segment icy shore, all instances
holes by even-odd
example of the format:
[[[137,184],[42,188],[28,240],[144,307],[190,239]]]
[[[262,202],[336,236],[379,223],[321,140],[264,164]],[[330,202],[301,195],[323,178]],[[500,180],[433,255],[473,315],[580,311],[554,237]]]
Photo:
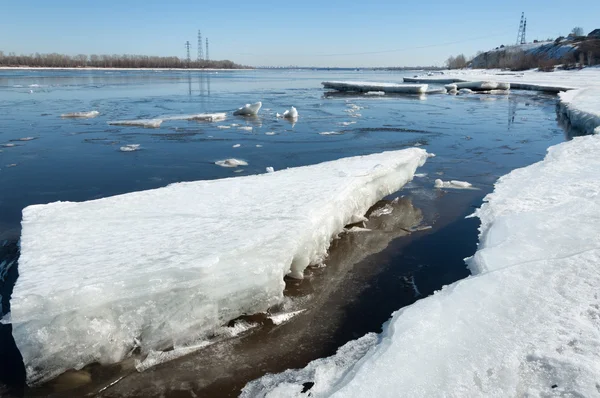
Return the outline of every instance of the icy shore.
[[[282,300],[285,274],[301,279],[306,266],[322,261],[332,239],[348,224],[360,219],[374,202],[396,191],[413,178],[416,168],[425,162],[427,154],[423,149],[414,148],[345,159],[254,176],[174,184],[160,189],[138,192],[79,203],[63,202],[30,206],[23,210],[20,273],[12,298],[12,318],[15,340],[23,356],[30,385],[41,382],[72,368],[79,368],[92,362],[109,363],[120,361],[136,349],[144,355],[150,352],[187,349],[191,345],[199,345],[219,326],[243,314],[261,312]]]
[[[308,385],[312,397],[481,396],[597,396],[599,391],[600,357],[600,269],[600,249],[595,238],[600,232],[600,134],[578,138],[552,147],[543,161],[512,172],[500,179],[475,215],[481,219],[480,241],[477,253],[466,261],[473,275],[394,313],[379,336],[367,335],[340,348],[335,356],[314,361],[305,368],[263,377],[248,384],[242,393],[243,397],[304,397]],[[572,124],[598,133],[600,128],[600,68],[592,68],[587,72],[560,79],[557,83],[531,72],[523,74],[526,84],[553,87],[563,84],[577,89],[561,95],[561,107],[568,110]],[[488,72],[466,71],[460,76],[475,80],[489,80]]]

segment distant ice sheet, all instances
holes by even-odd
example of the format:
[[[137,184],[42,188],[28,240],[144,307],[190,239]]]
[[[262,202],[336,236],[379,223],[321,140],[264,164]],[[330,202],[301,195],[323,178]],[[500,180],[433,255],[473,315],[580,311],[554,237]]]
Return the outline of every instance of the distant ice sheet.
[[[301,278],[307,265],[320,263],[326,254],[331,240],[352,220],[363,216],[374,203],[399,189],[411,179],[417,167],[425,162],[427,154],[423,149],[411,148],[249,176],[173,184],[164,188],[121,195],[81,203],[63,202],[30,206],[23,210],[19,276],[12,298],[13,334],[24,359],[29,383],[39,382],[71,368],[79,368],[91,362],[111,363],[123,360],[135,346],[144,354],[197,345],[218,327],[243,314],[262,312],[283,300],[284,275]]]

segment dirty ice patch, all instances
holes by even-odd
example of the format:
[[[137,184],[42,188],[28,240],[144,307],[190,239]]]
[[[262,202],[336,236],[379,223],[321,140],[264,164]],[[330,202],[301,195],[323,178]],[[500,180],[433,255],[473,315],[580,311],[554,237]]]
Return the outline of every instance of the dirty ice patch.
[[[172,184],[166,187],[83,202],[58,202],[27,207],[23,211],[19,276],[12,297],[13,334],[26,366],[28,383],[35,384],[72,368],[79,369],[89,363],[113,363],[124,360],[134,348],[143,356],[153,351],[167,352],[173,347],[193,346],[207,339],[215,329],[242,315],[264,312],[283,301],[284,277],[302,278],[307,266],[323,262],[331,242],[352,219],[363,216],[374,203],[399,189],[412,179],[415,171],[428,157],[424,150],[411,148],[402,150],[341,159],[319,164],[242,177]]]

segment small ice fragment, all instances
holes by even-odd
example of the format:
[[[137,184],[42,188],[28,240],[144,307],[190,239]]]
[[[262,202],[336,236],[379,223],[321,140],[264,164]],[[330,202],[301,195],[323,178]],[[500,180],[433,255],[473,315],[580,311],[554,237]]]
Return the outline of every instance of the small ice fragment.
[[[29,141],[34,140],[38,137],[22,137],[24,138],[20,138],[17,140],[22,141]]]
[[[10,143],[5,143],[7,144],[2,144],[3,147],[14,147],[17,145]]]
[[[256,116],[262,105],[260,101],[253,104],[247,104],[244,106],[233,112],[234,115],[243,116]]]
[[[341,132],[330,131],[328,132],[320,132],[319,135],[340,135],[344,133]]]
[[[437,188],[463,189],[476,189],[474,188],[473,188],[472,184],[463,181],[453,180],[447,182],[443,181],[440,179],[436,179],[434,182],[434,187]]]
[[[346,231],[349,233],[368,232],[372,231],[371,229],[354,226]]]
[[[265,135],[267,135],[271,136],[276,134],[277,133],[270,131],[272,132],[265,132]]]
[[[365,95],[370,96],[384,96],[385,94],[385,92],[383,91],[369,91],[365,93]]]
[[[428,153],[427,156],[429,158],[430,158],[437,156],[433,153]]]
[[[221,160],[220,161],[216,161],[215,164],[224,167],[229,167],[246,166],[249,164],[248,163],[242,160],[231,158],[229,159]]]
[[[417,178],[423,178],[427,176],[427,173],[416,173],[414,176]]]
[[[292,318],[304,312],[306,310],[304,309],[292,312],[275,314],[268,317],[275,325],[279,325],[290,320]]]
[[[61,117],[64,118],[93,118],[99,115],[99,111],[90,111],[86,112],[77,112],[62,114]]]
[[[266,167],[266,172],[269,173],[274,173],[274,171],[275,171],[273,167],[269,166],[270,167]]]
[[[288,119],[297,119],[298,117],[298,112],[294,106],[293,106],[288,110],[287,110],[283,113],[282,117]]]
[[[231,127],[238,127],[241,125],[237,124],[233,123],[235,124],[231,124]]]
[[[230,126],[224,125],[221,125],[217,126],[217,128],[222,129],[229,129],[232,127]]]
[[[241,144],[237,144],[233,145],[233,148],[237,148],[241,147]]]
[[[256,144],[257,149],[258,148],[261,148],[263,146],[259,144]]]
[[[120,151],[125,152],[131,152],[139,150],[140,144],[130,144],[120,147]]]
[[[240,130],[249,131],[251,131],[253,130],[253,127],[249,126],[242,126],[237,128]]]
[[[6,167],[8,168],[12,167],[16,167],[18,165],[15,163],[11,164],[7,164]]]
[[[355,121],[351,121],[349,122],[344,122],[338,123],[343,126],[347,126],[358,123]]]
[[[232,172],[236,173],[240,173],[244,171],[244,169],[237,169]]]

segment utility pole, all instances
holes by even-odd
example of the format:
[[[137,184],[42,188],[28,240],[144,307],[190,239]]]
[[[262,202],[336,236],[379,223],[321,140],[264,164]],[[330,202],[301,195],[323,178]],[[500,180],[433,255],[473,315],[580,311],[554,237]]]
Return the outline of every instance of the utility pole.
[[[210,60],[209,55],[209,41],[207,37],[206,40],[206,60],[208,61]]]
[[[187,59],[186,59],[188,67],[191,61],[190,54],[190,47],[191,45],[189,41],[186,41],[185,45],[187,52]]]
[[[197,59],[198,61],[202,61],[204,59],[203,50],[203,45],[201,32],[202,31],[198,30],[197,45]]]
[[[524,12],[522,12],[517,38],[516,44],[518,45],[522,44],[526,44],[526,19],[524,15]]]

